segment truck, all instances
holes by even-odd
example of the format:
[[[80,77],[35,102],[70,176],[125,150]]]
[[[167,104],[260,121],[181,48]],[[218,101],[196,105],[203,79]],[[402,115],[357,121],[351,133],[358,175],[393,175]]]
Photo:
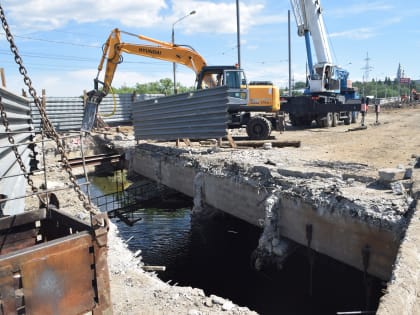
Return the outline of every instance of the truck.
[[[279,126],[278,114],[280,107],[280,96],[279,89],[270,82],[261,82],[248,85],[244,71],[235,65],[209,66],[201,55],[189,45],[179,45],[120,30],[117,28],[112,31],[103,47],[103,53],[98,68],[98,72],[94,82],[94,89],[87,93],[84,120],[88,122],[85,129],[93,127],[94,118],[101,100],[110,92],[113,78],[118,65],[123,61],[123,53],[132,54],[181,64],[188,67],[194,71],[196,75],[195,89],[205,89],[225,85],[232,91],[229,96],[239,100],[238,105],[228,109],[229,117],[228,128],[232,129],[239,128],[245,128],[250,139],[265,139],[269,137],[271,130]],[[153,44],[133,43],[121,42],[121,34],[129,35]],[[106,67],[104,77],[102,81],[98,79],[106,61]]]
[[[319,127],[327,127],[336,126],[341,120],[346,124],[355,123],[357,118],[357,113],[360,109],[361,101],[356,89],[353,88],[349,79],[349,72],[341,67],[333,63],[324,24],[320,0],[290,0],[297,25],[298,35],[305,38],[307,61],[309,72],[307,79],[307,86],[302,96],[292,96],[282,97],[281,110],[288,114],[292,125],[297,126],[311,125],[314,119]],[[315,49],[317,62],[314,64],[312,55],[311,38]]]

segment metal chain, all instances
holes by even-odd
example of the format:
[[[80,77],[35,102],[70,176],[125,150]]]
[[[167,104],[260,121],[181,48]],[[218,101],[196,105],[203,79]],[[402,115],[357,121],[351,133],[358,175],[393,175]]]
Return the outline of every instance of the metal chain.
[[[15,61],[19,66],[19,71],[23,76],[25,85],[27,86],[30,94],[41,115],[41,120],[44,126],[46,132],[56,143],[58,152],[60,153],[63,166],[69,176],[69,179],[72,184],[75,191],[78,195],[79,200],[83,203],[84,208],[91,213],[97,213],[93,209],[88,199],[81,189],[80,185],[77,183],[76,178],[73,173],[63,145],[60,140],[60,137],[51,123],[41,102],[37,95],[36,90],[33,88],[31,80],[27,74],[27,71],[23,64],[22,58],[20,56],[16,45],[15,45],[13,36],[9,28],[2,6],[0,4],[0,17],[4,31],[5,31],[7,40],[10,44],[10,48],[14,56]],[[3,116],[3,109],[2,111],[2,118]],[[30,179],[27,178],[29,183]]]

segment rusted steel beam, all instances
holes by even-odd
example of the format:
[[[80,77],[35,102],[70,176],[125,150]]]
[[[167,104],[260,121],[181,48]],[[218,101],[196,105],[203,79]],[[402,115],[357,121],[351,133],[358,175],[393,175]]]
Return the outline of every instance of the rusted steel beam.
[[[99,165],[105,162],[109,162],[114,163],[120,162],[122,159],[122,155],[118,154],[104,155],[103,154],[99,155],[89,156],[84,158],[85,162],[85,165],[91,165],[89,166]],[[71,167],[82,167],[83,165],[83,158],[72,158],[74,159],[69,159],[69,163]]]
[[[39,210],[30,211],[22,213],[22,214],[4,217],[0,219],[0,233],[6,230],[22,225],[34,222],[38,220],[42,220],[46,218],[46,209],[37,209]]]

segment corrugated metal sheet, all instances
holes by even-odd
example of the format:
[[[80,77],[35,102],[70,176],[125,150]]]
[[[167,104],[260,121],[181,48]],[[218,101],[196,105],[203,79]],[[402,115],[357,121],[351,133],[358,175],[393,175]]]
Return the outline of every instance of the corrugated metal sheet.
[[[30,153],[32,152],[28,147],[28,143],[31,139],[33,127],[31,121],[29,101],[27,99],[20,97],[0,88],[1,101],[5,108],[9,124],[9,128],[13,133],[14,139],[26,168],[29,172]],[[0,119],[0,193],[5,195],[9,198],[24,196],[26,191],[26,180],[23,175],[14,153],[8,139],[8,135],[5,130],[2,119]],[[13,215],[24,212],[25,199],[21,198],[7,201],[4,205],[2,210],[3,214]]]
[[[81,130],[80,129],[83,117],[83,97],[50,97],[46,96],[46,111],[49,118],[57,131]],[[104,121],[110,125],[130,123],[132,120],[132,114],[133,94],[110,94],[103,99],[99,107],[99,113]],[[39,131],[40,129],[41,118],[38,109],[32,101],[31,103],[31,109],[35,130]],[[163,96],[159,94],[144,94],[134,97],[138,100],[142,100],[154,98]]]
[[[141,102],[136,102],[133,107],[133,121],[136,139],[167,140],[173,140],[185,138],[196,139],[221,138],[227,134],[228,111],[229,100],[227,87],[221,87],[212,89],[202,90],[189,93],[185,93]]]
[[[57,131],[76,130],[80,130],[81,123],[83,115],[83,97],[46,97],[45,107],[49,119],[54,127]],[[36,131],[40,131],[41,117],[39,111],[35,104],[31,101],[31,110],[34,126]]]

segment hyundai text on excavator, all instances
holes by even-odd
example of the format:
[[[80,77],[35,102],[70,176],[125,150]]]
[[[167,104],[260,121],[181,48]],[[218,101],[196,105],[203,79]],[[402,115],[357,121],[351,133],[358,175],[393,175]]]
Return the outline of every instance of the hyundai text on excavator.
[[[360,109],[360,99],[355,89],[351,87],[351,81],[348,80],[349,72],[333,63],[323,20],[320,0],[290,0],[293,10],[297,25],[299,36],[304,36],[305,40],[309,75],[307,79],[307,87],[303,96],[291,96],[282,98],[282,110],[288,113],[292,125],[299,126],[310,125],[314,119],[319,127],[328,127],[335,126],[341,119],[346,125],[356,121],[356,114]],[[317,64],[313,64],[312,54],[310,40],[311,36],[317,59]]]
[[[230,119],[228,125],[230,129],[246,127],[248,136],[253,139],[266,139],[270,134],[272,129],[278,127],[278,113],[280,109],[280,97],[278,88],[269,83],[248,85],[244,71],[235,66],[208,66],[204,58],[190,46],[175,44],[158,40],[145,36],[114,29],[104,44],[102,57],[99,64],[97,76],[94,80],[94,89],[87,93],[88,98],[86,103],[84,121],[88,127],[81,129],[86,131],[92,127],[97,108],[102,100],[110,91],[112,82],[117,66],[123,61],[122,54],[127,53],[182,64],[193,70],[196,75],[196,89],[205,89],[223,85],[228,86],[231,92],[228,96],[238,99],[238,104],[228,109]],[[155,45],[126,43],[121,41],[121,34],[129,35]],[[103,81],[98,80],[103,67],[106,60],[106,68]]]

